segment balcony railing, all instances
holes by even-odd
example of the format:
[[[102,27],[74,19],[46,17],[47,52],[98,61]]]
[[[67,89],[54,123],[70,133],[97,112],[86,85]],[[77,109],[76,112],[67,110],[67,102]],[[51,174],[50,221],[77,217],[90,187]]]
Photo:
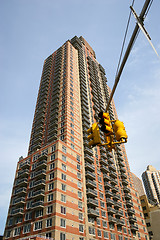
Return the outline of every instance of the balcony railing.
[[[90,187],[96,188],[96,182],[92,180],[88,179],[86,181],[86,185]]]
[[[101,165],[100,167],[102,172],[108,173],[109,172],[108,167],[104,166],[106,165]]]
[[[14,190],[14,195],[25,195],[26,193],[27,188],[26,187],[22,187]]]
[[[85,176],[91,179],[95,179],[96,177],[97,176],[93,173],[89,171],[86,171],[85,174]]]
[[[99,212],[98,211],[91,208],[88,208],[88,215],[94,217],[98,217],[99,216]]]
[[[22,208],[18,208],[16,209],[12,209],[11,211],[11,215],[15,215],[13,216],[18,215],[23,215],[23,213],[24,209]]]
[[[91,171],[95,171],[95,169],[94,165],[92,165],[87,162],[85,164],[85,168],[91,170]]]
[[[107,207],[107,211],[110,213],[111,213],[115,214],[116,212],[116,210],[115,209],[111,207]]]
[[[116,223],[117,222],[116,218],[112,216],[108,216],[109,223],[110,222]]]
[[[21,198],[17,198],[12,201],[13,206],[14,205],[23,204],[25,203],[25,198],[23,197],[19,197]]]
[[[93,190],[89,188],[86,190],[87,195],[90,196],[97,197],[98,195],[97,196],[97,191],[95,190]]]
[[[94,158],[87,154],[85,154],[84,159],[89,162],[92,163],[94,163]]]
[[[23,169],[25,170],[20,171],[17,173],[17,177],[23,177],[28,176],[29,172],[29,170],[27,169]]]
[[[20,178],[16,179],[15,184],[15,186],[23,186],[27,185],[28,179],[26,178],[21,178],[19,179]]]
[[[111,178],[109,178],[111,177],[106,174],[103,174],[103,179],[109,181],[110,181]]]
[[[87,199],[87,204],[90,205],[97,207],[98,207],[98,200],[90,198]]]
[[[105,190],[105,195],[111,197],[113,196],[113,193],[111,191],[107,190]]]

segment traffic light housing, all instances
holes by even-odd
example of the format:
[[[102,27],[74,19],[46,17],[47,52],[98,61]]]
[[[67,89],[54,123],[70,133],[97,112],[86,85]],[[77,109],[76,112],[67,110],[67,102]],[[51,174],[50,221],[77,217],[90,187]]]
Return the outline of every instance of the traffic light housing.
[[[99,128],[97,123],[93,123],[91,128],[87,130],[87,133],[91,135],[88,136],[88,139],[92,141],[89,142],[89,146],[92,146],[93,147],[99,144],[101,144],[100,134],[99,132]]]
[[[117,141],[121,141],[125,140],[125,142],[127,142],[127,138],[128,138],[125,128],[123,122],[122,122],[118,120],[116,120],[113,125],[113,128],[115,135]]]
[[[112,135],[113,135],[113,131],[111,122],[110,118],[109,113],[100,112],[98,115],[100,119],[99,123],[103,126],[101,126],[101,131],[103,131],[107,136]]]

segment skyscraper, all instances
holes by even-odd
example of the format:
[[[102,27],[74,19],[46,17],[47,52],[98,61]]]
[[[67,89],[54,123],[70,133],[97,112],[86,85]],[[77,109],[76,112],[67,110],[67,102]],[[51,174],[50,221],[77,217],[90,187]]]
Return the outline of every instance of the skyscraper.
[[[143,182],[148,199],[154,201],[158,203],[160,203],[160,171],[156,170],[153,166],[149,165],[148,164],[147,169],[144,173],[143,171],[142,178]]]
[[[118,146],[110,153],[106,147],[99,147],[89,148],[86,130],[90,127],[91,124],[98,120],[98,113],[105,110],[106,103],[109,97],[110,90],[108,86],[104,68],[97,61],[94,51],[83,37],[75,37],[67,41],[57,50],[46,59],[44,63],[42,75],[34,117],[28,153],[26,158],[20,158],[18,162],[8,214],[5,230],[5,239],[18,239],[26,237],[34,236],[39,234],[57,240],[68,240],[116,239],[148,239],[146,229],[143,223],[143,217],[140,202],[136,191],[134,188],[124,145]],[[117,115],[113,100],[109,108],[109,112],[111,119],[117,119]],[[101,132],[101,140],[105,139]]]

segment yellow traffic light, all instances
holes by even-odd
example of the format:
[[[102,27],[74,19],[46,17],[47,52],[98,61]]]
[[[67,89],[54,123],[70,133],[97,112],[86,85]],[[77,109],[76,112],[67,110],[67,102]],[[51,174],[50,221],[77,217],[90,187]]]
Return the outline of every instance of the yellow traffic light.
[[[110,118],[109,113],[100,112],[98,115],[100,119],[99,123],[102,125],[101,128],[101,129],[105,134],[109,136],[109,135],[113,135],[113,131],[111,122]]]
[[[89,146],[93,146],[93,147],[99,144],[101,144],[100,134],[99,132],[99,128],[97,123],[93,123],[91,128],[87,130],[87,133],[91,135],[88,136],[88,139],[92,141],[89,142]]]
[[[125,140],[125,142],[127,142],[127,138],[128,138],[125,128],[123,122],[122,122],[118,120],[117,119],[114,123],[113,127],[114,133],[115,131],[116,140],[119,141]]]

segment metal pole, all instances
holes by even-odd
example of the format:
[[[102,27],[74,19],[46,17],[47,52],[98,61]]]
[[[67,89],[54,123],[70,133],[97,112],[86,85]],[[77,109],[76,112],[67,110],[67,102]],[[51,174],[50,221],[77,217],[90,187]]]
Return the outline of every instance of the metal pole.
[[[129,55],[134,42],[139,28],[138,24],[137,23],[133,32],[129,43],[123,59],[123,60],[119,69],[119,71],[115,79],[115,82],[111,93],[106,107],[106,113],[108,110],[109,106],[111,102],[115,91],[117,86],[120,79],[120,77],[124,67]],[[143,23],[143,18],[150,2],[152,0],[146,0],[142,9],[139,17]]]

